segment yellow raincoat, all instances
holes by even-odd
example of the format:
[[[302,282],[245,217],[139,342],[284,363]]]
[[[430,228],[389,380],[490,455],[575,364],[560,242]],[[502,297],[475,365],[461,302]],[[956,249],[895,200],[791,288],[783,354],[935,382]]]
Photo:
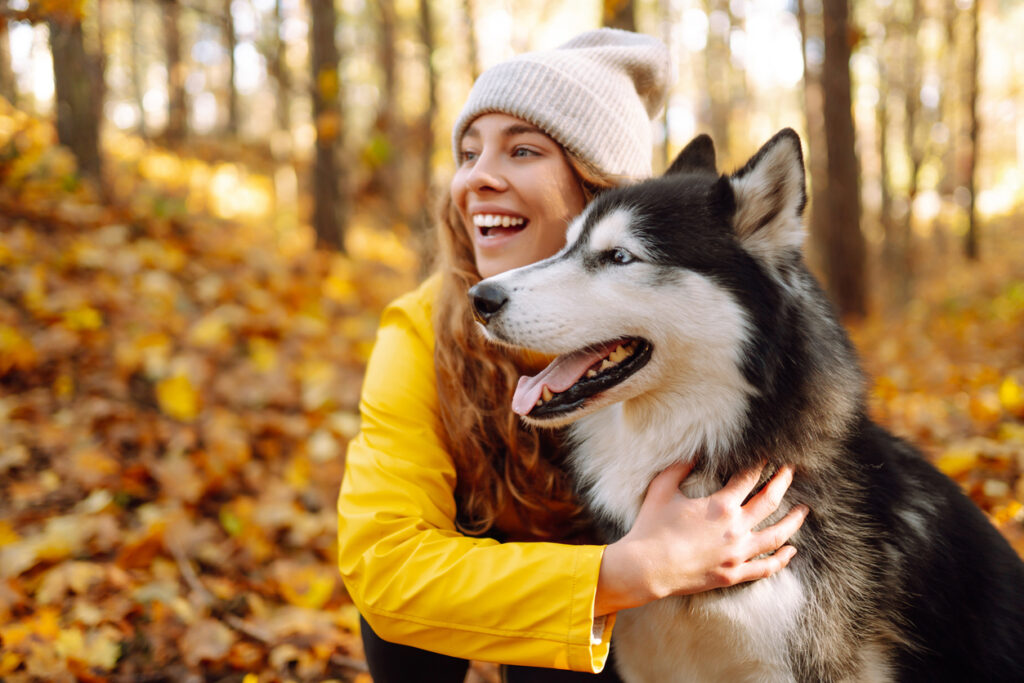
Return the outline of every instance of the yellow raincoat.
[[[362,430],[350,444],[339,502],[339,567],[350,596],[375,632],[386,640],[468,659],[598,672],[606,662],[614,617],[593,619],[593,607],[603,546],[548,543],[500,543],[491,539],[465,537],[456,530],[455,468],[440,439],[440,423],[433,357],[434,337],[431,313],[441,282],[435,275],[416,290],[396,300],[385,311],[367,370],[361,399]]]

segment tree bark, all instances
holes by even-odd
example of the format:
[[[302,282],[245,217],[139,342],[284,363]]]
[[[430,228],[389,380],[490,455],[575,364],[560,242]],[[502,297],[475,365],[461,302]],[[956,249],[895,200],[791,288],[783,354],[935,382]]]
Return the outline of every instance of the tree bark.
[[[979,234],[980,228],[977,213],[977,162],[979,150],[979,142],[980,124],[978,110],[980,63],[979,47],[980,19],[980,0],[974,0],[970,9],[971,24],[969,77],[970,81],[968,99],[969,133],[969,150],[967,174],[967,188],[969,193],[968,228],[965,240],[965,254],[968,259],[976,261],[979,257]]]
[[[7,8],[7,0],[0,0],[0,96],[6,99],[12,104],[17,106],[18,96],[16,80],[12,69],[7,18],[2,14]]]
[[[633,0],[603,0],[602,24],[606,27],[615,28],[630,31],[636,31],[636,23],[634,3]]]
[[[164,14],[164,32],[167,74],[168,110],[165,138],[171,143],[181,143],[187,135],[187,108],[185,88],[185,66],[181,59],[180,6],[176,0],[163,0]]]
[[[809,56],[809,46],[812,39],[822,37],[821,12],[809,15],[806,0],[798,0],[797,10],[802,42],[802,53],[804,68],[804,98],[807,152],[810,192],[810,205],[808,213],[809,240],[808,259],[816,271],[824,273],[828,223],[827,216],[828,202],[827,198],[828,176],[827,153],[825,138],[821,63]]]
[[[437,101],[438,79],[432,60],[435,48],[432,13],[429,0],[419,0],[420,28],[420,36],[424,49],[424,63],[428,78],[428,102],[421,121],[422,138],[423,143],[420,174],[424,197],[430,199],[433,185],[432,178],[432,160],[434,145],[434,127],[438,105]],[[421,238],[425,242],[428,229],[432,222],[432,201],[425,201],[418,220]]]
[[[102,108],[99,85],[96,80],[95,58],[86,52],[81,21],[67,16],[48,19],[53,62],[56,109],[56,124],[59,142],[68,147],[76,158],[80,173],[102,187],[101,160],[99,149],[100,115]]]
[[[229,72],[228,81],[226,85],[227,111],[227,118],[225,130],[226,134],[232,138],[237,138],[239,131],[239,119],[238,96],[235,80],[236,76],[236,64],[235,53],[237,45],[237,40],[231,6],[233,0],[224,0],[224,13],[222,26],[225,45],[228,54]]]
[[[475,0],[463,0],[462,6],[463,6],[462,18],[467,41],[468,57],[471,79],[475,82],[481,71],[480,67],[477,40],[475,6]]]
[[[824,96],[825,130],[828,161],[828,199],[829,235],[825,262],[826,266],[827,289],[842,316],[863,316],[866,312],[865,281],[865,242],[860,226],[859,170],[855,150],[855,137],[851,96],[851,82],[849,64],[851,52],[848,18],[848,0],[824,0]]]
[[[144,81],[144,75],[145,71],[140,46],[140,31],[141,15],[138,2],[130,2],[131,11],[130,46],[131,62],[129,66],[132,89],[132,93],[138,113],[137,133],[144,139],[148,139],[148,131],[146,123],[146,113],[144,103],[145,86]]]
[[[269,60],[271,72],[277,86],[275,110],[277,125],[280,130],[290,132],[291,128],[291,118],[288,104],[290,100],[291,81],[286,60],[286,44],[281,35],[281,28],[283,21],[282,0],[275,0],[274,13],[274,39],[272,43],[273,54]]]
[[[701,111],[702,124],[709,130],[720,158],[728,167],[731,156],[731,133],[730,129],[731,99],[731,54],[728,39],[729,27],[723,32],[717,30],[712,21],[708,33],[706,48],[704,52],[705,101]],[[718,12],[728,16],[727,8],[728,0],[705,0],[705,8],[709,17]]]
[[[318,246],[343,251],[344,247],[343,232],[348,208],[343,203],[344,193],[340,190],[345,180],[342,167],[338,162],[337,154],[343,128],[339,71],[340,56],[335,37],[337,14],[333,0],[311,0],[310,42],[312,46],[311,52],[313,113],[316,125],[316,142],[314,176],[314,209],[313,222]]]

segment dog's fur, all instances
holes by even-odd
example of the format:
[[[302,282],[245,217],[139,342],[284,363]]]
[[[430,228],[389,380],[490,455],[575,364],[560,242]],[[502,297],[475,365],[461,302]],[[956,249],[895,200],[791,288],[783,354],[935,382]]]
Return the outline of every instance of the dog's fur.
[[[619,614],[613,645],[625,681],[967,681],[1024,680],[1024,563],[956,485],[926,462],[913,448],[868,420],[863,378],[853,347],[801,257],[805,184],[799,137],[788,128],[772,138],[744,167],[731,176],[718,176],[710,137],[699,136],[680,155],[665,176],[602,194],[570,226],[566,248],[547,260],[487,279],[470,291],[490,339],[551,354],[568,354],[615,339],[637,339],[642,347],[617,375],[596,388],[573,388],[530,411],[527,421],[540,426],[571,424],[572,466],[582,493],[613,541],[631,527],[651,478],[674,462],[696,459],[699,465],[683,484],[687,495],[705,495],[721,487],[733,474],[767,460],[770,471],[790,462],[797,472],[776,521],[794,504],[807,503],[812,513],[791,541],[799,550],[789,567],[768,579],[688,597],[669,598]]]

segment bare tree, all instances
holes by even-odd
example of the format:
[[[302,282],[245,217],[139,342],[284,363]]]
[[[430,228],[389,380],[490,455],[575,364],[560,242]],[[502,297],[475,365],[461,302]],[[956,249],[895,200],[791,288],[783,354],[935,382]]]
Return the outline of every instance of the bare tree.
[[[464,30],[466,37],[468,52],[468,60],[470,68],[470,74],[473,81],[477,79],[481,71],[477,46],[477,37],[475,19],[475,0],[463,0],[462,5],[463,10],[462,15]]]
[[[333,0],[311,0],[310,42],[312,46],[311,56],[313,113],[316,124],[316,152],[314,172],[314,208],[313,223],[319,246],[339,250],[344,250],[343,234],[348,208],[343,203],[345,195],[340,189],[345,181],[342,165],[338,163],[337,154],[343,128],[338,69],[340,60],[335,34],[338,19]]]
[[[224,6],[222,25],[224,43],[228,56],[229,72],[228,81],[226,85],[227,111],[228,112],[225,131],[231,138],[237,138],[239,131],[239,118],[238,95],[235,81],[236,77],[236,62],[235,53],[237,45],[237,39],[232,11],[232,0],[223,0]]]
[[[164,34],[167,74],[168,112],[165,136],[170,143],[179,143],[185,139],[187,132],[187,109],[185,87],[184,87],[186,71],[181,55],[180,14],[180,4],[175,0],[163,0],[164,22]]]
[[[859,169],[855,149],[855,134],[852,112],[850,66],[851,51],[848,18],[848,0],[823,0],[825,54],[823,78],[824,92],[825,134],[828,160],[828,235],[825,260],[827,290],[842,316],[863,316],[866,312],[865,279],[865,244],[860,225]]]
[[[420,173],[424,196],[430,197],[432,185],[432,160],[434,145],[434,126],[437,115],[438,102],[437,104],[438,76],[433,64],[433,57],[435,49],[433,22],[429,0],[419,0],[419,20],[420,36],[424,51],[424,64],[428,78],[428,103],[421,120],[421,139],[423,144]],[[425,202],[418,221],[421,230],[421,234],[425,234],[431,220],[431,202]]]
[[[15,76],[12,69],[8,29],[8,21],[4,13],[7,8],[7,0],[0,0],[0,96],[6,99],[13,104],[17,104],[18,96]]]
[[[291,81],[286,60],[286,44],[283,38],[281,29],[283,21],[282,0],[275,0],[273,25],[274,31],[269,62],[271,74],[275,81],[277,92],[275,107],[275,111],[278,128],[283,131],[291,131],[291,118],[288,104],[291,97]]]
[[[980,0],[974,0],[969,11],[971,19],[970,30],[970,56],[968,102],[969,130],[969,148],[967,178],[967,187],[969,194],[969,217],[968,228],[965,240],[965,255],[972,260],[979,259],[979,227],[976,198],[977,190],[977,163],[979,148],[979,122],[978,107],[980,64],[979,45],[980,21]]]
[[[143,81],[145,72],[143,59],[140,47],[141,43],[140,28],[142,18],[139,2],[130,2],[131,13],[130,40],[130,52],[131,58],[129,66],[133,98],[139,115],[137,129],[138,134],[143,138],[148,138],[148,133],[146,122],[146,115],[144,103],[145,85]]]
[[[57,130],[60,143],[70,148],[77,160],[81,174],[102,186],[101,163],[99,148],[100,120],[102,109],[102,97],[100,65],[96,57],[86,52],[81,20],[69,13],[52,14],[47,20],[53,59]]]
[[[604,26],[614,28],[631,31],[636,31],[636,22],[635,9],[633,0],[603,0],[602,7],[602,22]]]
[[[825,140],[824,111],[821,54],[812,47],[820,44],[823,30],[820,3],[812,3],[817,12],[810,12],[806,0],[798,0],[797,11],[802,40],[802,50],[804,70],[804,102],[808,167],[810,182],[809,230],[810,234],[808,259],[818,271],[825,272],[824,266],[828,225],[827,216],[828,203],[827,198],[828,177],[827,154]]]

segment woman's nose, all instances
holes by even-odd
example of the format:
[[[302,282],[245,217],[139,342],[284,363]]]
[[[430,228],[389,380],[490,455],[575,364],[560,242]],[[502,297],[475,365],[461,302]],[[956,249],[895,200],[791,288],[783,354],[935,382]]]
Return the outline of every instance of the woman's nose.
[[[507,182],[500,168],[500,161],[492,154],[483,153],[476,159],[467,178],[467,184],[470,190],[477,191],[487,189],[501,191],[507,188]]]

